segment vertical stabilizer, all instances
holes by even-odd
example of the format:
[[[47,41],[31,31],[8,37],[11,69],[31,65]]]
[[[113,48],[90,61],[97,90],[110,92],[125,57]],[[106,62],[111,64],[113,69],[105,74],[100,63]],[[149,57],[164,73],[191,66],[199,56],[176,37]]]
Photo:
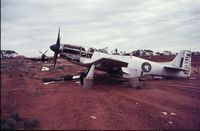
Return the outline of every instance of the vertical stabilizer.
[[[191,70],[191,51],[185,50],[181,51],[180,52],[174,59],[171,63],[172,65],[173,66],[188,70],[190,75]]]

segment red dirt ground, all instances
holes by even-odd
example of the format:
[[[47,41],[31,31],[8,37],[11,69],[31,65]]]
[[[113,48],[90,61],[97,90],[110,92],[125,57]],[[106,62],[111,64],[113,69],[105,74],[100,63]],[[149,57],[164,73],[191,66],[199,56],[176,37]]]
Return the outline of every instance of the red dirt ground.
[[[65,61],[59,60],[57,67],[65,67],[53,71],[41,72],[42,66],[51,67],[53,65],[49,64],[32,62],[28,60],[20,59],[5,59],[1,61],[1,119],[9,117],[14,112],[18,112],[22,118],[36,118],[39,122],[39,126],[32,129],[109,129],[130,129],[139,130],[152,129],[157,130],[162,129],[183,129],[200,130],[200,80],[197,74],[191,74],[194,79],[164,80],[149,80],[141,81],[144,85],[144,89],[138,90],[130,87],[129,82],[118,82],[108,78],[101,72],[97,72],[96,75],[93,89],[89,90],[83,89],[81,85],[77,84],[76,80],[61,82],[45,85],[42,83],[41,78],[58,76],[68,74],[76,74],[86,69],[72,64]],[[200,57],[197,57],[193,62],[193,66],[199,68]],[[20,124],[17,129],[25,129]],[[167,112],[166,116],[161,112]],[[177,115],[170,115],[170,113],[174,113]],[[161,61],[157,58],[158,61]]]

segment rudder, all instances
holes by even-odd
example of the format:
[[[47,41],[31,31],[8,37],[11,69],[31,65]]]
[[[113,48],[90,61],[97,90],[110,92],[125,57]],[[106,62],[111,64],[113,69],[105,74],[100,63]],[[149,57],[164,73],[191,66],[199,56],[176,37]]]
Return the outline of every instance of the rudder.
[[[184,50],[180,51],[180,52],[174,59],[171,63],[172,65],[173,66],[185,69],[189,71],[189,75],[191,71],[191,51],[185,50]]]

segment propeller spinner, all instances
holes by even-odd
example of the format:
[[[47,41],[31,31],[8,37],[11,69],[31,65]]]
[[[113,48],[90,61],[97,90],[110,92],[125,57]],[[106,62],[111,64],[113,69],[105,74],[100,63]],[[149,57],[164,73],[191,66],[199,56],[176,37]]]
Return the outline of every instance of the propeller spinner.
[[[57,58],[59,53],[60,45],[60,29],[59,27],[57,40],[56,44],[50,46],[50,48],[54,53],[54,59],[53,57],[54,61],[54,69],[57,61]]]

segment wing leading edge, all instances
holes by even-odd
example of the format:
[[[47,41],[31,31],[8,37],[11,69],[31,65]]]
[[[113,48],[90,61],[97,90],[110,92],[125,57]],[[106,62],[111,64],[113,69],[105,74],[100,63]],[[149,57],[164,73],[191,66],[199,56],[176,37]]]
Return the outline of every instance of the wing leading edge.
[[[102,58],[93,62],[95,65],[99,65],[98,64],[103,67],[107,68],[122,67],[127,67],[128,65],[128,63],[126,62],[121,61],[113,59],[106,58]]]

